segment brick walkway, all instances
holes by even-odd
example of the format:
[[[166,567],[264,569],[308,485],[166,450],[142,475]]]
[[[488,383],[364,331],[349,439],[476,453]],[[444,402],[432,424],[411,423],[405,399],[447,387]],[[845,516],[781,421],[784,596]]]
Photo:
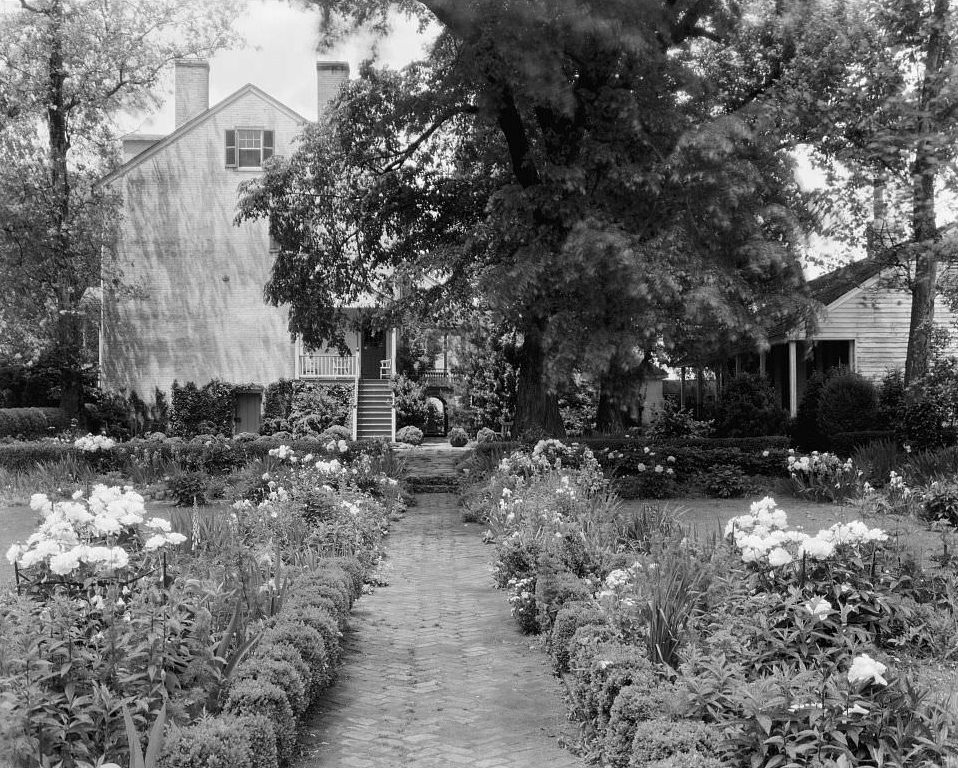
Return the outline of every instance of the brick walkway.
[[[454,768],[458,766],[481,768],[578,768],[584,763],[559,745],[558,737],[572,738],[576,729],[565,718],[559,682],[551,675],[546,654],[530,648],[530,639],[521,635],[509,615],[506,595],[492,588],[489,565],[492,551],[480,542],[480,529],[461,524],[453,495],[442,494],[420,495],[419,501],[393,529],[384,575],[390,584],[357,601],[340,678],[320,705],[302,741],[306,751],[297,768]]]

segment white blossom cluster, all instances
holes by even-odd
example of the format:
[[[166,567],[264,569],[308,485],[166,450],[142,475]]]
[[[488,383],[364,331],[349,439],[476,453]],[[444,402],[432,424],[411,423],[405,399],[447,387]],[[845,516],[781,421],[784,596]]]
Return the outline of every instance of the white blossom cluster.
[[[340,454],[345,453],[350,449],[346,440],[341,439],[337,441],[331,440],[325,445],[326,451],[330,453],[339,452]]]
[[[825,560],[835,555],[837,548],[844,546],[857,547],[867,542],[887,540],[887,534],[879,528],[870,529],[860,521],[836,524],[811,536],[799,530],[788,530],[786,512],[777,508],[775,500],[769,496],[751,505],[750,513],[730,519],[725,528],[725,536],[730,539],[741,553],[743,563],[764,563],[773,568],[784,566],[797,559]]]
[[[116,542],[121,536],[130,535],[141,539],[144,550],[155,551],[169,544],[177,545],[186,540],[184,535],[171,532],[171,524],[163,518],[145,519],[144,498],[127,486],[123,488],[99,484],[94,486],[87,500],[81,491],[75,492],[70,500],[53,502],[44,494],[33,494],[29,506],[43,516],[43,522],[24,544],[16,543],[6,553],[7,560],[26,569],[39,565],[47,565],[52,573],[62,576],[70,575],[83,564],[93,565],[95,571],[123,569],[129,564],[130,553]]]
[[[817,475],[826,476],[832,473],[838,473],[853,472],[854,464],[850,458],[843,462],[838,456],[832,453],[814,451],[806,456],[796,456],[794,450],[790,449],[787,459],[788,468],[791,474],[804,473],[813,476]]]
[[[94,452],[100,450],[107,450],[113,448],[116,444],[114,440],[104,435],[98,435],[89,434],[77,438],[74,442],[74,447],[85,452]]]

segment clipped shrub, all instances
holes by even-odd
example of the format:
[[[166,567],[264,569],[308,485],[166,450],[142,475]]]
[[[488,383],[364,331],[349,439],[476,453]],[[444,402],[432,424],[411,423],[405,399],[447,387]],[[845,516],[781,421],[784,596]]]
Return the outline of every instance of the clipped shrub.
[[[592,593],[591,584],[550,559],[549,563],[540,562],[537,575],[535,595],[537,614],[537,621],[540,631],[548,632],[551,628],[558,612],[566,603],[574,601],[580,602],[588,599]]]
[[[570,694],[574,709],[592,734],[601,738],[608,724],[613,704],[622,689],[629,685],[640,684],[654,674],[645,650],[637,646],[614,641],[598,642],[576,642],[581,636],[581,628],[572,639],[569,667],[572,675]]]
[[[211,717],[207,716],[192,725],[182,728],[172,725],[167,732],[158,768],[259,768],[251,762],[250,740],[243,720],[231,717]]]
[[[287,763],[292,756],[296,738],[296,722],[287,693],[276,685],[260,680],[244,679],[236,682],[230,686],[224,709],[227,713],[240,716],[259,715],[265,716],[271,724],[275,735],[277,758],[280,763]]]
[[[647,676],[636,676],[633,683],[621,689],[611,708],[608,726],[603,737],[601,751],[606,763],[614,768],[628,768],[632,754],[635,735],[639,724],[654,719],[675,714],[682,697],[676,686],[660,678],[651,669]]]
[[[253,680],[273,684],[285,692],[294,714],[299,715],[305,711],[309,703],[306,694],[306,683],[309,681],[302,678],[294,665],[286,660],[263,657],[259,658],[248,659],[242,663],[235,669],[232,680],[234,684],[244,680]]]
[[[842,457],[852,456],[858,450],[866,447],[874,443],[895,443],[895,432],[890,430],[863,430],[865,431],[839,433],[832,435],[829,441],[833,452]]]
[[[308,694],[311,698],[324,686],[330,675],[330,665],[322,635],[314,629],[291,619],[286,619],[281,613],[272,626],[264,632],[260,640],[261,644],[286,644],[297,650],[310,669]]]
[[[273,725],[266,716],[261,715],[245,715],[238,718],[238,723],[246,732],[250,747],[250,761],[255,768],[278,768],[279,764],[275,731]]]
[[[335,617],[335,606],[332,600],[324,597],[317,597],[306,594],[287,601],[283,607],[283,617],[300,622],[318,632],[323,638],[331,666],[337,665],[340,659],[342,631]]]
[[[652,440],[656,442],[677,438],[694,437],[705,437],[712,431],[712,423],[708,421],[699,421],[695,419],[693,413],[686,409],[680,409],[672,400],[666,400],[663,408],[656,417],[650,426],[647,435]]]
[[[168,493],[176,506],[187,507],[195,505],[205,505],[211,498],[211,479],[205,472],[201,471],[178,473],[170,477],[166,484]]]
[[[348,441],[352,440],[352,433],[349,428],[341,425],[331,425],[322,432],[319,437],[320,442],[327,442],[331,440],[344,440]]]
[[[0,409],[0,437],[15,437],[23,439],[28,439],[49,436],[68,428],[71,424],[64,412],[58,408],[48,407],[18,407]]]
[[[74,457],[81,458],[80,453],[72,445],[51,441],[42,442],[26,442],[0,443],[0,467],[16,471],[23,471],[33,469],[39,464],[55,462]]]
[[[464,429],[456,427],[449,431],[449,442],[452,447],[464,447],[468,442],[468,437]]]
[[[552,630],[549,640],[549,646],[555,670],[558,674],[569,670],[569,645],[577,630],[581,627],[596,624],[604,624],[605,620],[601,610],[594,604],[590,602],[567,602],[560,608],[553,621]]]
[[[682,754],[702,758],[715,758],[722,739],[721,731],[716,727],[699,720],[671,720],[661,717],[636,723],[629,768],[645,768],[656,761],[669,759]]]
[[[830,377],[822,389],[818,406],[817,424],[820,433],[824,436],[875,429],[878,424],[878,404],[876,386],[869,380],[857,373],[847,372]]]
[[[739,498],[749,494],[752,488],[752,484],[749,478],[738,466],[728,465],[715,465],[703,477],[703,484],[706,495],[712,498]]]
[[[638,499],[665,499],[672,498],[678,495],[679,489],[674,476],[663,471],[657,472],[653,469],[646,468],[637,474],[621,477],[617,479],[614,486],[617,494],[623,499],[627,500]]]
[[[773,389],[769,382],[764,378],[750,374],[743,374],[731,379],[723,388],[715,410],[714,427],[716,434],[723,437],[746,437],[784,434],[787,423],[787,415],[778,402]]]
[[[487,427],[483,427],[478,430],[476,438],[477,443],[489,443],[497,441],[499,438],[499,434],[492,429]]]
[[[416,446],[421,444],[423,439],[423,431],[419,428],[411,425],[403,427],[396,432],[396,441],[402,443]]]

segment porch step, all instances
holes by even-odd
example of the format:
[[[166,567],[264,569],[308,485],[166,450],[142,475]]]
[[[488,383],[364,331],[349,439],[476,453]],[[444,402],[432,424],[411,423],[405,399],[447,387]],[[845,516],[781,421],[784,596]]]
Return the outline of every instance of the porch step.
[[[358,383],[357,400],[357,437],[361,439],[368,438],[392,438],[393,403],[393,395],[390,381],[381,379],[361,379]]]

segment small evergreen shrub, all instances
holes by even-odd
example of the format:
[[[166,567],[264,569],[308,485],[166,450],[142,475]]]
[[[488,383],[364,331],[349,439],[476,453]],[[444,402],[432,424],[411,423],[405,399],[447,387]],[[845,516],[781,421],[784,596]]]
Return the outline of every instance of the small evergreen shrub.
[[[537,576],[535,592],[538,625],[541,631],[546,632],[550,630],[560,609],[568,602],[581,602],[591,597],[592,588],[589,582],[553,562],[548,566],[540,561]]]
[[[715,758],[722,739],[721,730],[700,720],[672,720],[661,717],[652,719],[637,723],[632,748],[629,768],[644,768],[655,761],[670,759],[680,755],[696,755],[702,758]]]
[[[204,471],[195,471],[177,474],[170,477],[166,484],[168,493],[172,498],[176,506],[189,507],[196,505],[201,506],[207,504],[212,498],[210,477]]]
[[[900,410],[895,434],[901,442],[910,445],[915,451],[941,447],[945,441],[945,433],[943,427],[944,412],[937,402],[926,398],[920,390],[906,394],[905,401]]]
[[[878,402],[876,387],[871,381],[856,373],[847,372],[832,376],[824,385],[821,391],[818,407],[817,423],[820,434],[824,436],[875,429],[878,423]]]
[[[827,444],[818,424],[819,407],[827,378],[823,372],[816,371],[806,380],[804,392],[798,405],[796,418],[791,425],[791,433],[798,447],[806,451],[819,450]]]
[[[770,384],[766,379],[749,374],[743,374],[730,380],[723,389],[715,411],[714,426],[717,435],[723,437],[751,437],[765,435],[783,435],[787,424],[787,415],[780,405]]]
[[[570,643],[578,628],[594,624],[603,624],[605,620],[601,610],[595,605],[589,602],[567,602],[559,610],[555,617],[549,641],[550,652],[552,656],[554,667],[557,673],[568,672],[569,664]]]
[[[296,739],[296,721],[286,692],[274,684],[260,680],[243,679],[230,686],[224,709],[227,713],[240,716],[259,715],[265,716],[272,725],[275,736],[277,757],[281,764],[287,763],[292,756]]]
[[[468,437],[464,429],[456,427],[451,429],[449,435],[449,442],[452,447],[464,447],[468,442]]]
[[[286,418],[294,435],[301,437],[305,436],[316,437],[334,425],[345,426],[351,418],[353,392],[352,388],[341,384],[330,384],[307,381],[294,381],[291,409]]]
[[[266,716],[261,715],[246,715],[237,719],[239,726],[246,732],[250,747],[250,760],[254,768],[278,768],[279,763],[275,730],[273,725]]]
[[[268,658],[257,658],[246,660],[235,669],[232,682],[237,683],[243,680],[252,680],[273,684],[285,692],[294,714],[301,715],[306,709],[309,703],[306,694],[306,682],[300,676],[295,666],[287,660]]]
[[[320,690],[329,678],[330,667],[322,635],[312,628],[283,617],[282,612],[271,628],[266,630],[259,641],[266,644],[287,644],[296,649],[310,669],[309,692],[310,697]]]
[[[158,768],[259,768],[251,762],[250,741],[242,721],[235,717],[202,717],[196,724],[182,728],[172,725],[167,732]]]
[[[349,428],[341,425],[331,425],[322,432],[319,437],[320,442],[327,442],[331,440],[337,441],[341,440],[352,441],[352,433]]]
[[[499,439],[499,434],[492,429],[487,427],[483,427],[477,431],[476,442],[480,444],[494,442]]]
[[[731,465],[716,465],[703,476],[703,484],[706,495],[712,498],[740,498],[751,493],[752,484],[748,476],[744,474],[739,467]]]
[[[429,406],[425,388],[418,382],[411,379],[404,374],[400,374],[393,380],[392,387],[396,412],[397,427],[403,428],[410,426],[421,430],[425,428],[429,417]]]
[[[423,439],[423,433],[421,429],[415,426],[404,426],[396,432],[396,441],[402,443],[416,446],[421,444]]]
[[[654,673],[644,649],[634,645],[614,641],[576,643],[584,630],[580,629],[573,638],[569,666],[572,677],[570,693],[574,709],[587,727],[595,736],[601,737],[607,728],[613,704],[622,689],[629,685],[640,684]]]
[[[622,688],[615,699],[610,712],[609,723],[603,738],[601,751],[606,763],[614,768],[628,768],[632,754],[635,735],[639,724],[674,713],[681,701],[680,693],[674,685],[660,678],[650,669],[648,675],[643,676],[637,675],[633,683]]]

